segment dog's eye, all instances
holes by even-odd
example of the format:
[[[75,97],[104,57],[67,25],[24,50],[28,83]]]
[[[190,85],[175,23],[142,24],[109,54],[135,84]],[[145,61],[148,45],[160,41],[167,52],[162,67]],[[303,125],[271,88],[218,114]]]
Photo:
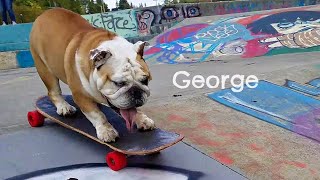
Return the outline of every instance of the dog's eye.
[[[122,81],[120,82],[112,81],[116,86],[121,87],[127,84],[125,83],[127,82]]]
[[[147,86],[148,84],[148,79],[149,78],[145,77],[139,81],[142,83],[142,84]]]

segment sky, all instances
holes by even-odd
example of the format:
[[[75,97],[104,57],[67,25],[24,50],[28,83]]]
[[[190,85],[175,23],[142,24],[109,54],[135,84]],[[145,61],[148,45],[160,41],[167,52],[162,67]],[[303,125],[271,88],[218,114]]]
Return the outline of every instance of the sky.
[[[145,2],[147,6],[154,6],[156,5],[156,1],[154,0],[127,0],[129,3],[129,5],[132,1],[133,5],[139,6],[140,2],[141,3],[145,4]],[[104,0],[104,1],[108,6],[109,9],[115,8],[116,4],[116,0]],[[158,4],[162,3],[164,1],[162,0],[158,0]]]

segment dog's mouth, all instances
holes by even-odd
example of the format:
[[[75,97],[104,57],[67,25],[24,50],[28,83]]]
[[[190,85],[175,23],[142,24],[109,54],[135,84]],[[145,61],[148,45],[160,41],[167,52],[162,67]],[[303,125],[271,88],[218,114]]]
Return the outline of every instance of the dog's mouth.
[[[119,114],[122,116],[126,123],[126,127],[128,131],[132,131],[133,129],[134,124],[135,122],[135,118],[137,113],[137,109],[134,107],[126,109],[120,109],[116,107],[105,97],[107,99],[109,106]]]
[[[137,113],[137,109],[135,108],[131,108],[127,109],[121,109],[119,110],[121,115],[124,119],[126,123],[126,126],[129,131],[132,131],[134,125],[135,119]]]

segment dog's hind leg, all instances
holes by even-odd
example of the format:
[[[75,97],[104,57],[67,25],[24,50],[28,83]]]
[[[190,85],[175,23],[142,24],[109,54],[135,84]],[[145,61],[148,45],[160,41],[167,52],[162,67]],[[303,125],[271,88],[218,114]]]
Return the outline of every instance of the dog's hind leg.
[[[60,115],[66,116],[67,115],[71,115],[75,113],[76,112],[76,108],[72,106],[67,102],[63,98],[58,78],[52,74],[38,54],[30,48],[31,53],[33,57],[38,73],[40,77],[44,83],[48,91],[48,95],[55,106],[56,106],[57,110],[56,112]]]

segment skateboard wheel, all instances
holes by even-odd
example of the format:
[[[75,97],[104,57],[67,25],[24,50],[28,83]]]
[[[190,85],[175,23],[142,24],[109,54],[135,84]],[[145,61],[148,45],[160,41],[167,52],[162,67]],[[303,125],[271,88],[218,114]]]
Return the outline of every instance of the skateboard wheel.
[[[39,127],[43,125],[44,123],[44,119],[45,117],[37,111],[30,111],[29,113],[28,111],[27,118],[28,116],[28,121],[31,127]]]
[[[119,152],[113,151],[115,152],[108,153],[106,156],[106,161],[110,169],[114,170],[115,171],[121,170],[122,169],[127,166],[127,159],[125,155]]]

